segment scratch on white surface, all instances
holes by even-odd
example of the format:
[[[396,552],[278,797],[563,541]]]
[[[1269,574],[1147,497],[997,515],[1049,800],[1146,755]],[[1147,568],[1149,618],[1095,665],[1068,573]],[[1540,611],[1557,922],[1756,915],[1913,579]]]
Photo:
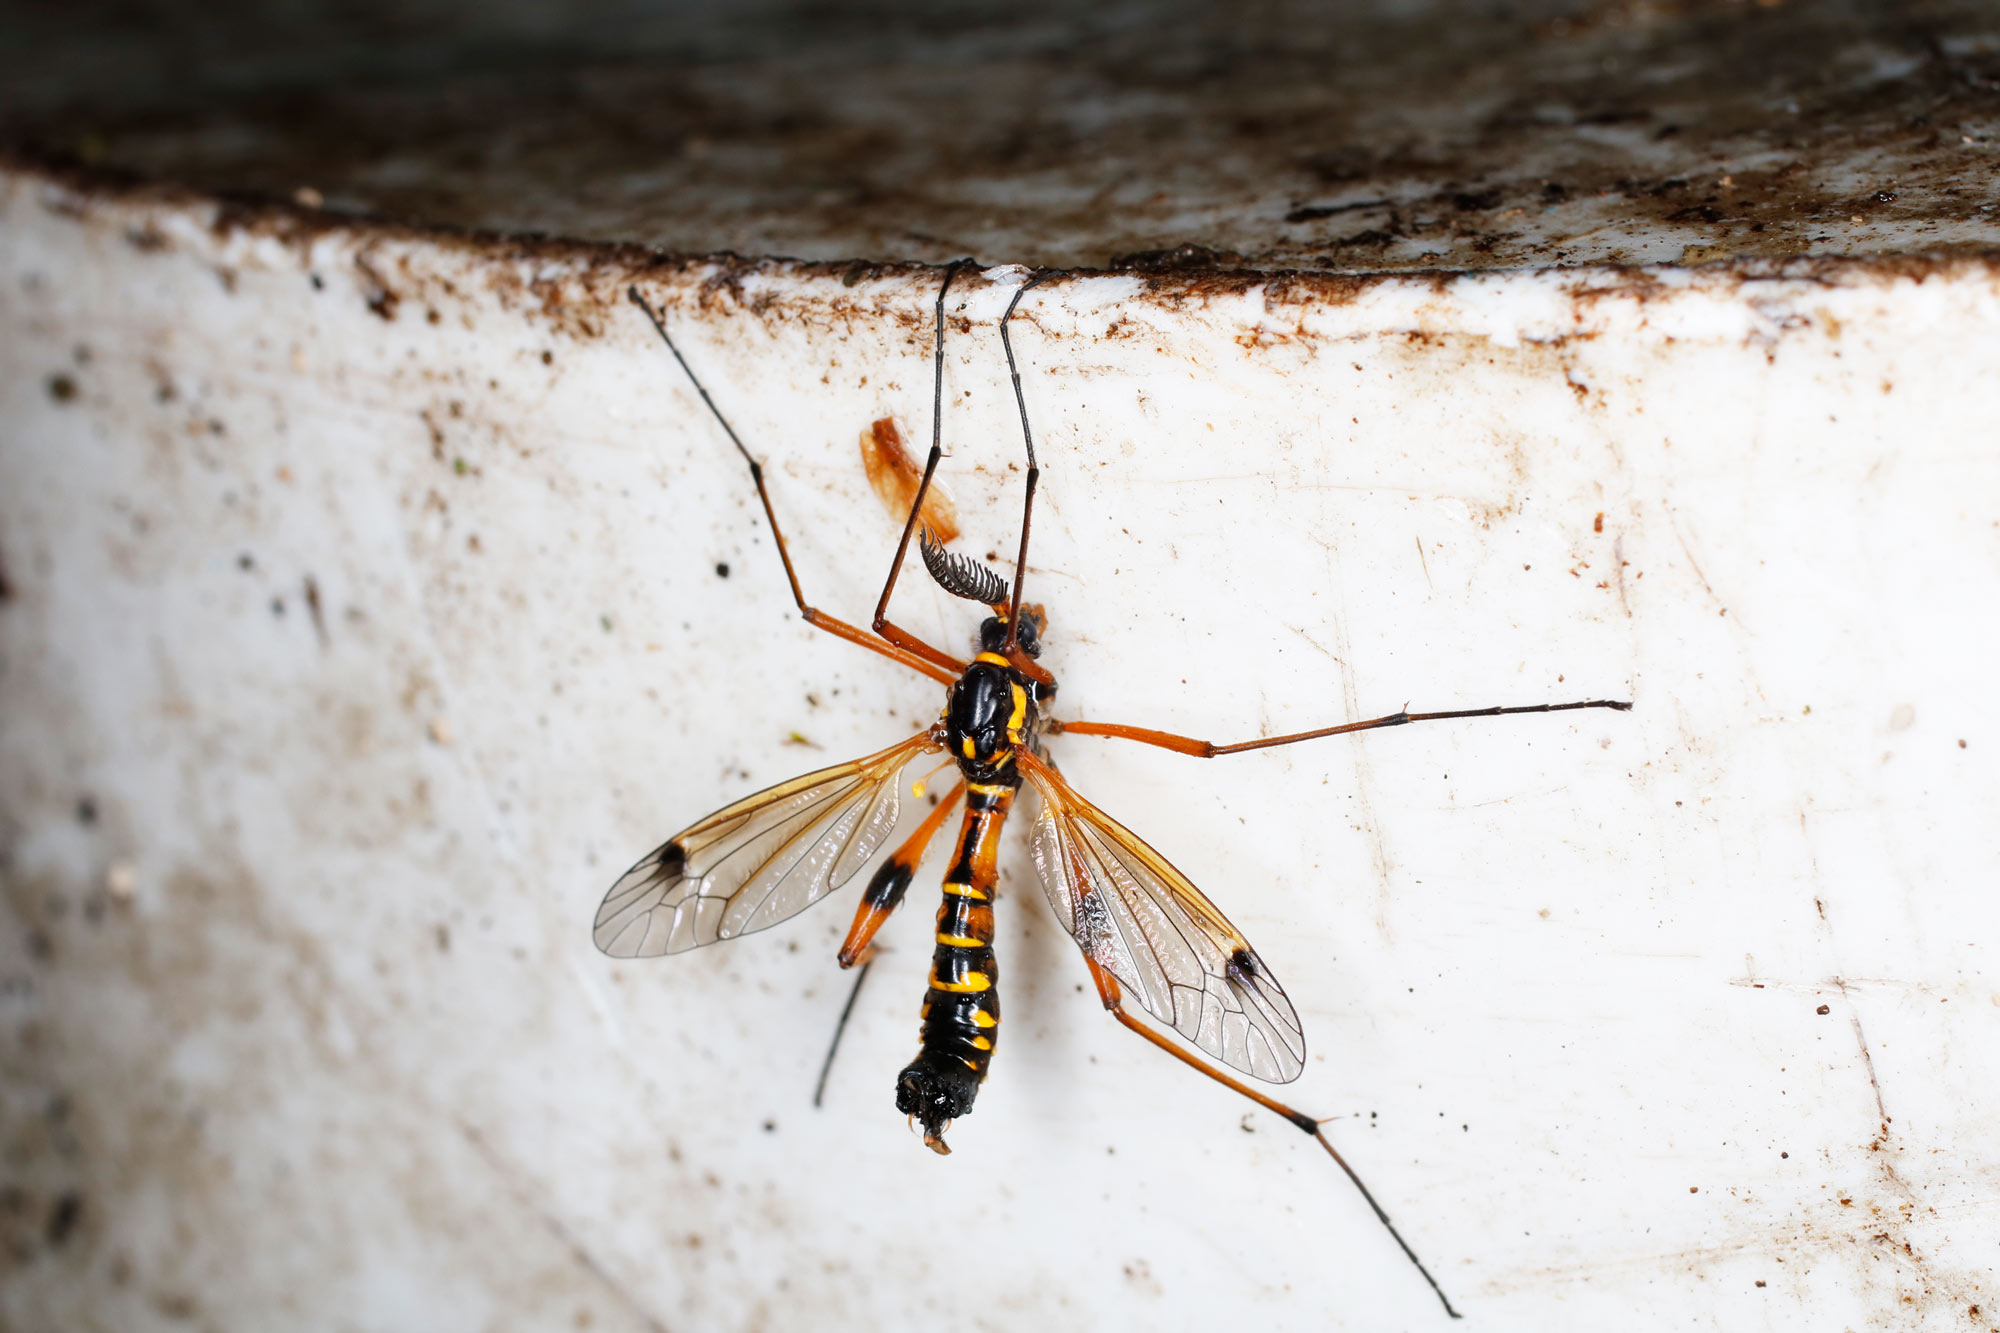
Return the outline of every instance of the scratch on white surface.
[[[1918,1275],[1925,1272],[1924,1261],[1898,1243],[1883,1242],[1886,1220],[1876,1208],[1856,1214],[1852,1223],[1832,1228],[1807,1219],[1785,1221],[1706,1244],[1678,1249],[1629,1253],[1586,1262],[1552,1265],[1520,1265],[1489,1278],[1480,1288],[1485,1294],[1497,1296],[1543,1289],[1552,1283],[1588,1282],[1596,1278],[1629,1276],[1648,1279],[1662,1272],[1745,1258],[1771,1258],[1781,1263],[1832,1252],[1839,1246],[1860,1246]],[[1965,1200],[1927,1210],[1942,1218],[1957,1215],[1980,1216],[2000,1207],[2000,1197]]]
[[[1874,1096],[1877,1113],[1883,1128],[1883,1138],[1887,1138],[1889,1119],[1878,1075],[1861,1022],[1858,1010],[1853,1004],[1845,983],[1839,983],[1838,988],[1848,1008],[1850,1021],[1857,1044]],[[1894,1177],[1892,1168],[1889,1173]]]
[[[1692,570],[1713,603],[1717,606],[1719,615],[1727,617],[1728,609],[1710,583],[1696,558],[1675,514],[1669,506],[1666,510],[1668,524]]]
[[[1892,1119],[1886,1109],[1886,1099],[1850,984],[1837,971],[1831,980],[1845,1007],[1873,1098],[1876,1126],[1867,1146],[1871,1160],[1889,1188],[1910,1205],[1921,1203],[1920,1195],[1897,1170],[1896,1162],[1902,1151],[1892,1128]],[[1801,833],[1816,891],[1820,882],[1819,860],[1813,846],[1809,810],[1802,807],[1799,814]],[[1839,960],[1834,928],[1823,897],[1816,892],[1814,902],[1822,936],[1837,966]],[[1905,1238],[1902,1243],[1905,1253],[1917,1261],[1920,1272],[1925,1270],[1926,1262]]]
[[[1302,627],[1288,625],[1287,628],[1336,665],[1345,666],[1340,656],[1331,649],[1317,640]]]
[[[561,1219],[541,1204],[529,1193],[526,1183],[516,1171],[495,1152],[475,1126],[459,1117],[455,1123],[467,1142],[522,1205],[530,1211],[569,1253],[576,1263],[595,1278],[649,1329],[657,1333],[667,1333],[667,1326],[635,1297],[633,1293],[604,1268]]]
[[[1376,882],[1375,923],[1384,942],[1394,942],[1388,911],[1392,888],[1391,867],[1384,838],[1369,795],[1373,777],[1364,744],[1356,737],[1349,737],[1349,744],[1353,789],[1362,831],[1368,837]],[[1346,603],[1340,574],[1338,549],[1330,539],[1321,543],[1327,554],[1337,611],[1330,619],[1337,645],[1331,655],[1339,667],[1345,716],[1350,721],[1359,719],[1358,698],[1350,657],[1351,649],[1346,629]]]
[[[570,974],[595,1015],[606,1030],[609,1042],[613,1049],[622,1052],[625,1046],[625,1034],[616,1012],[608,1002],[602,989],[584,966],[572,955],[569,959]]]
[[[1524,801],[1532,802],[1548,798],[1570,790],[1569,784],[1562,784],[1538,793],[1511,792],[1506,795],[1479,802],[1467,803],[1453,803],[1439,808],[1455,810],[1469,810]]]
[[[1728,984],[1739,987],[1817,995],[1832,991],[1880,988],[1929,995],[1938,995],[1940,988],[1927,982],[1892,977],[1852,977],[1830,976],[1816,980],[1786,979],[1767,977],[1749,973],[1728,980]],[[1975,993],[1967,987],[1952,988],[1955,994],[1967,998],[1973,997]]]
[[[1626,562],[1623,555],[1623,536],[1622,532],[1614,539],[1613,557],[1617,591],[1621,608],[1629,621],[1633,615],[1627,595],[1627,585],[1624,573]]]

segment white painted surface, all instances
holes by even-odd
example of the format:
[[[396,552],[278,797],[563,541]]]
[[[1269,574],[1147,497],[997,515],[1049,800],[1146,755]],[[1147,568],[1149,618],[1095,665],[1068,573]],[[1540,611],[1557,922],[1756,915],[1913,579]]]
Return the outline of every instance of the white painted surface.
[[[477,247],[332,232],[298,245],[210,228],[201,210],[72,200],[15,177],[0,198],[0,559],[0,785],[10,925],[0,936],[13,1271],[0,1304],[17,1327],[631,1328],[1442,1327],[1442,1314],[1351,1191],[1299,1135],[1152,1052],[1101,1015],[1015,844],[999,940],[1006,1021],[992,1078],[945,1161],[924,1152],[891,1108],[890,1080],[914,1049],[935,861],[859,1003],[822,1112],[808,1098],[846,977],[831,962],[852,892],[776,931],[680,958],[614,965],[588,942],[602,891],[636,854],[723,801],[923,726],[941,691],[797,622],[741,467],[620,292],[625,277]],[[1018,339],[1047,467],[1030,591],[1049,605],[1062,716],[1126,719],[1224,740],[1393,710],[1620,695],[1634,712],[1438,725],[1206,763],[1095,739],[1054,742],[1070,779],[1188,870],[1259,946],[1305,1018],[1309,1068],[1284,1095],[1320,1114],[1478,1328],[1981,1328],[1996,1304],[2000,978],[1994,977],[1996,457],[1989,444],[2000,305],[1992,272],[1970,263],[1916,281],[1856,268],[1827,283],[1704,272],[1381,281],[1349,301],[1151,297],[1129,278],[1078,282],[1040,296]],[[700,273],[652,278],[709,387],[769,468],[809,597],[865,619],[896,531],[862,479],[855,437],[877,415],[926,431],[929,281],[760,276],[696,302]],[[949,352],[951,481],[974,554],[1012,544],[1018,452],[987,287],[972,287]],[[978,616],[915,580],[898,603],[903,623],[957,648]],[[67,1191],[82,1205],[60,1245],[48,1220]],[[400,298],[385,322],[357,254]]]

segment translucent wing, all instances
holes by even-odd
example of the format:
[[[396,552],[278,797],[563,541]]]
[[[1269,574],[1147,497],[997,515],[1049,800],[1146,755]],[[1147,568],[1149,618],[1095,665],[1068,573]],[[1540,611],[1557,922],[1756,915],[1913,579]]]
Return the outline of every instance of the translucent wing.
[[[1033,833],[1033,857],[1054,913],[1083,949],[1150,1013],[1203,1051],[1235,1069],[1269,1082],[1289,1082],[1302,1072],[1305,1049],[1301,1025],[1293,1007],[1254,949],[1213,904],[1158,852],[1079,795],[1042,763],[1023,753],[1022,769],[1044,799]]]
[[[841,886],[863,867],[898,823],[902,770],[914,756],[937,747],[928,732],[866,758],[800,776],[726,806],[656,848],[623,875],[604,898],[593,925],[593,939],[602,952],[622,959],[675,953],[766,928],[784,921]]]

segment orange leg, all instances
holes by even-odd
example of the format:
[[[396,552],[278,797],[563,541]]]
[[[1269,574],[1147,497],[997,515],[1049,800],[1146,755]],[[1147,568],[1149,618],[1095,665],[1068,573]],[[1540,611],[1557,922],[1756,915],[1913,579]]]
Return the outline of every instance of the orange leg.
[[[1435,1280],[1392,1223],[1388,1215],[1357,1174],[1326,1137],[1317,1120],[1279,1102],[1190,1053],[1122,1010],[1122,993],[1117,981],[1086,953],[1085,960],[1105,1008],[1117,1021],[1176,1059],[1287,1120],[1291,1124],[1313,1137],[1347,1176],[1408,1259],[1414,1265],[1453,1319],[1461,1318]]]
[[[1423,713],[1400,712],[1381,717],[1297,733],[1223,745],[1163,731],[1122,724],[1049,720],[1048,727],[1052,732],[1128,739],[1193,756],[1207,758],[1286,745],[1313,739],[1425,721],[1535,713],[1549,713],[1594,708],[1629,710],[1633,705],[1629,701],[1591,700],[1578,702]]]
[[[840,949],[838,957],[842,968],[849,968],[861,961],[875,934],[901,903],[905,892],[931,841],[964,794],[964,783],[962,779],[938,804],[911,836],[876,873],[859,903],[851,928]]]
[[[752,457],[678,351],[660,317],[633,286],[628,288],[628,298],[642,309],[699,394],[748,465],[779,554],[793,597],[802,617],[813,626],[868,649],[949,685],[964,672],[964,664],[904,633],[884,643],[852,625],[816,609],[806,602],[766,487],[761,465]]]

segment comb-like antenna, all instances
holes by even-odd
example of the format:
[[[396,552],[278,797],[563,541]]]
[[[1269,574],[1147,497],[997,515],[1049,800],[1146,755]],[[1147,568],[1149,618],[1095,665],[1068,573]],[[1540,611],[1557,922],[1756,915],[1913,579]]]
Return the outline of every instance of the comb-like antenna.
[[[926,568],[938,585],[952,595],[997,608],[1008,600],[1008,585],[1001,576],[966,556],[948,550],[934,538],[928,526],[919,526],[920,551]]]
[[[1019,549],[1008,614],[1008,636],[1003,651],[1011,658],[1018,658],[1019,619],[1025,573],[1025,561],[1030,537],[1032,510],[1039,474],[1021,382],[1009,334],[1009,323],[1023,295],[1031,288],[1057,274],[1057,270],[1041,270],[1015,290],[1000,324],[1001,335],[1020,416],[1028,465]]]

